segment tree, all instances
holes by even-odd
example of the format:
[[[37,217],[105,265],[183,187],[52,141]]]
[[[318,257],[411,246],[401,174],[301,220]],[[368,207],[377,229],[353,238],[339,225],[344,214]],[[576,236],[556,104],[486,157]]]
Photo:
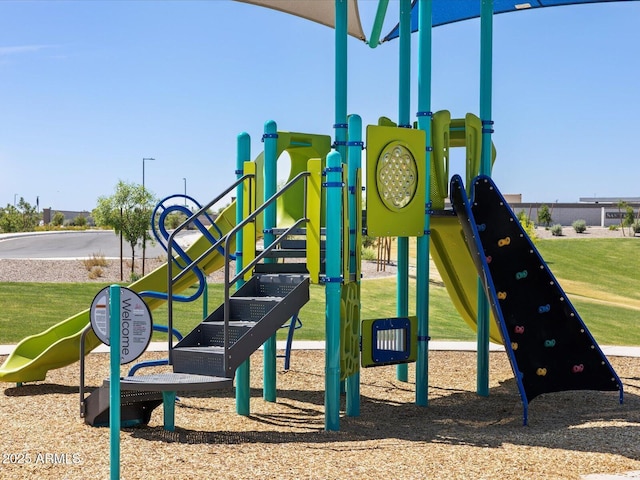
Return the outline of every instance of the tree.
[[[14,232],[20,232],[33,231],[38,224],[40,219],[40,215],[36,210],[36,206],[32,206],[21,197],[20,200],[16,206],[8,204],[5,208],[0,208],[0,230],[7,233]]]
[[[121,234],[131,247],[131,275],[135,275],[135,248],[139,242],[145,243],[151,239],[149,232],[152,210],[156,200],[153,194],[140,185],[119,181],[116,187],[114,195],[107,197],[99,197],[97,201],[97,207],[93,210],[92,214],[97,226],[105,226],[113,228],[117,236]]]
[[[552,217],[549,208],[546,204],[542,204],[537,212],[537,216],[538,224],[543,225],[548,228],[552,222]]]
[[[627,204],[625,206],[625,211],[623,221],[623,225],[628,227],[629,231],[629,235],[632,236],[632,227],[634,222],[635,216],[635,214],[632,206],[631,206]]]

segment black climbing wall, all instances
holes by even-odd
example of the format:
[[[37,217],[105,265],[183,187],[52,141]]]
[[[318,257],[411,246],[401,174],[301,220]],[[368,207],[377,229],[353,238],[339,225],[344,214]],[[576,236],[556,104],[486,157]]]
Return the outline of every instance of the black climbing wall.
[[[504,341],[516,377],[520,380],[528,401],[543,393],[570,390],[619,390],[622,396],[622,383],[525,232],[511,209],[491,179],[482,175],[473,180],[472,203],[468,202],[461,178],[457,176],[451,180],[451,199],[462,226],[496,319],[500,322]]]

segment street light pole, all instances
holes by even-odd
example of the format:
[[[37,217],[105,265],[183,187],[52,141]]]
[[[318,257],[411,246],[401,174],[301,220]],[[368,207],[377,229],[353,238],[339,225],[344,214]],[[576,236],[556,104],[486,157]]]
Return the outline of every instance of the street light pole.
[[[142,169],[142,182],[143,192],[145,188],[145,162],[148,161],[155,161],[155,158],[143,158]]]
[[[185,207],[187,204],[187,197],[186,199],[187,193],[187,180],[184,176],[183,178],[184,186],[184,201]]]
[[[146,157],[148,158],[143,158],[142,167],[142,184],[143,194],[145,191],[145,162],[148,161],[155,161],[155,158]],[[143,243],[142,266],[142,276],[146,275],[145,274],[145,270],[146,238],[146,231],[143,237]]]
[[[18,195],[16,192],[14,195],[14,208],[16,205],[16,199]]]

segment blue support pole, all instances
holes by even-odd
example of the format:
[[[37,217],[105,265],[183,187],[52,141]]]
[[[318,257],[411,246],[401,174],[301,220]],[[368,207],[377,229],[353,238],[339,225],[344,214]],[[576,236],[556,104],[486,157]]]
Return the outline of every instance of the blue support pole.
[[[431,149],[432,145],[431,136],[431,87],[432,65],[432,0],[420,0],[419,7],[418,98],[418,127],[426,132],[426,169],[425,198],[427,202],[424,221],[425,229],[424,236],[417,238],[417,299],[416,312],[418,320],[418,347],[416,369],[416,404],[422,406],[428,406],[428,366],[429,316],[428,312],[429,302],[429,262],[430,240],[430,211],[429,207],[431,194]]]
[[[399,125],[406,127],[410,126],[411,54],[411,0],[400,0],[399,53]],[[397,257],[397,299],[396,312],[398,317],[407,317],[409,313],[409,238],[400,236],[397,240],[398,244]],[[408,381],[408,366],[404,364],[396,365],[396,376],[399,381]]]
[[[246,359],[236,370],[236,413],[247,417],[250,413],[250,359]],[[244,132],[237,136],[236,179],[242,178],[243,174],[244,162],[250,160],[250,136]],[[243,191],[243,186],[239,185],[236,190],[236,225],[240,223],[243,219],[243,208],[244,204]],[[238,232],[236,239],[236,274],[240,272],[243,267],[242,255],[243,235],[242,230]],[[238,288],[245,282],[241,278],[238,283]]]
[[[110,351],[110,409],[109,413],[110,435],[110,476],[111,480],[119,480],[120,476],[120,427],[121,421],[120,396],[120,328],[121,322],[120,317],[121,298],[119,285],[112,285],[109,289],[109,329]]]
[[[325,430],[339,431],[340,397],[340,325],[341,285],[341,230],[342,192],[341,157],[338,152],[332,152],[327,156],[326,193],[326,275],[325,280],[326,304],[325,325],[326,331],[325,364]]]
[[[482,0],[481,6],[480,77],[480,116],[482,123],[482,145],[480,174],[491,175],[491,142],[492,122],[491,118],[492,110],[492,67],[493,23],[493,0]],[[477,363],[477,394],[484,396],[489,396],[489,305],[480,280],[478,278],[478,313],[477,348],[478,352]]]
[[[273,121],[266,121],[264,131],[264,200],[268,199],[276,193],[277,185],[277,124]],[[276,334],[274,334],[264,343],[263,360],[263,397],[265,401],[276,402]],[[267,206],[264,212],[264,235],[263,239],[265,248],[275,241],[275,236],[272,229],[276,227],[276,204]],[[272,262],[275,259],[265,259],[266,264]]]
[[[349,189],[349,246],[350,264],[349,271],[352,273],[360,271],[359,266],[356,266],[356,249],[360,249],[360,245],[356,243],[357,236],[356,231],[359,226],[358,217],[359,215],[358,208],[360,204],[359,198],[362,193],[355,188],[358,186],[358,171],[361,166],[362,140],[362,124],[361,117],[357,115],[350,115],[348,122],[349,127],[348,130],[349,143],[348,148],[348,174],[347,181]],[[346,385],[346,412],[347,416],[360,416],[360,375],[359,371],[347,378]],[[353,281],[360,285],[360,279],[357,275]]]

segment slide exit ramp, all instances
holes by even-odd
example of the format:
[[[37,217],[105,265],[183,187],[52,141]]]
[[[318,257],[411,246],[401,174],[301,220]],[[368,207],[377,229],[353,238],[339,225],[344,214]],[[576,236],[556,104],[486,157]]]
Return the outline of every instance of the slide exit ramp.
[[[623,396],[623,386],[618,376],[526,233],[512,210],[490,177],[478,176],[473,180],[472,201],[469,201],[461,178],[457,175],[451,179],[451,201],[462,226],[467,244],[499,328],[518,386],[523,404],[524,424],[528,422],[528,404],[535,397],[544,393],[573,390],[619,391],[621,403]]]

